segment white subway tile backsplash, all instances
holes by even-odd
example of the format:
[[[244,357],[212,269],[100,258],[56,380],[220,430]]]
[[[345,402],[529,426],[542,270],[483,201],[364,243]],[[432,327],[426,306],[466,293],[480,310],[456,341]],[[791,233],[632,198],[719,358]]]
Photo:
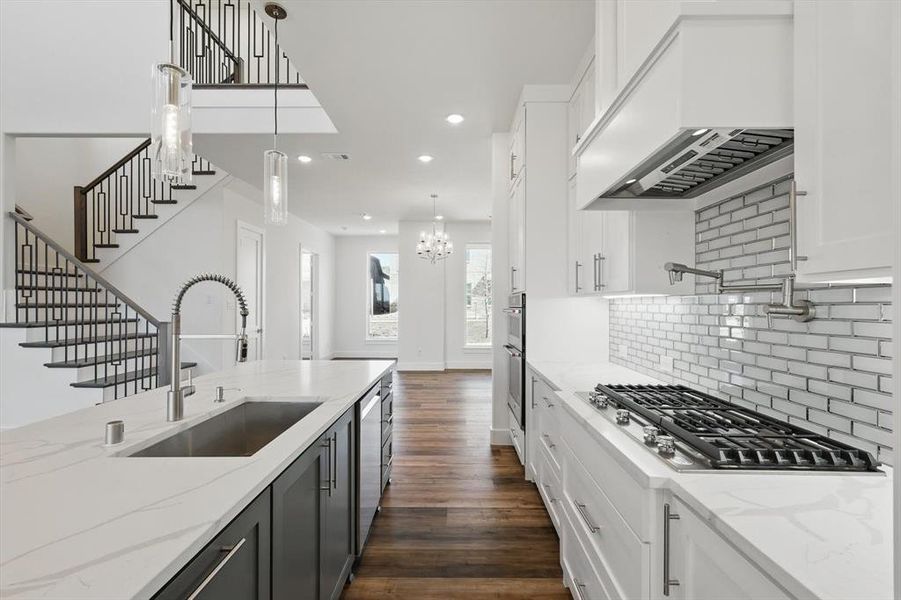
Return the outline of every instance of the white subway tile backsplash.
[[[892,396],[891,360],[893,356],[891,286],[829,287],[799,291],[797,295],[817,304],[817,318],[807,324],[776,316],[770,328],[765,315],[764,306],[779,299],[779,293],[716,294],[712,281],[698,278],[695,289],[699,296],[623,298],[610,301],[611,349],[625,348],[625,352],[611,351],[611,360],[668,381],[688,385],[759,412],[783,419],[878,454],[880,459],[891,464]],[[791,272],[788,262],[788,178],[700,210],[696,216],[696,263],[699,268],[724,270],[726,282],[755,283]],[[672,372],[661,371],[661,358],[672,359]]]

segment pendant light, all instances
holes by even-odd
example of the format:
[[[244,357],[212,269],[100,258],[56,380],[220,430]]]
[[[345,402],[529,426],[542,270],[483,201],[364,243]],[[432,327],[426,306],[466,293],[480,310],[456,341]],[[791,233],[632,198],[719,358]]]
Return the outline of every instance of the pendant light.
[[[169,45],[170,53],[169,62],[156,64],[153,69],[152,76],[153,99],[151,114],[151,171],[154,176],[171,182],[188,183],[192,180],[192,160],[191,98],[192,82],[190,75],[175,63],[175,46],[173,37],[173,7],[170,1],[169,30]]]
[[[278,23],[287,17],[287,11],[281,6],[274,3],[269,3],[265,5],[265,13],[274,19],[275,57],[274,112],[274,138],[273,149],[264,152],[264,177],[263,181],[264,189],[264,222],[268,225],[286,225],[288,220],[287,173],[287,155],[278,150],[278,88],[280,56],[280,50],[278,44]]]
[[[451,242],[444,226],[440,232],[437,228],[436,222],[438,219],[436,207],[437,198],[437,194],[431,194],[431,198],[433,203],[433,213],[432,230],[429,235],[424,231],[420,233],[420,238],[416,246],[416,254],[421,258],[428,260],[433,264],[440,260],[444,260],[453,253],[453,242]]]

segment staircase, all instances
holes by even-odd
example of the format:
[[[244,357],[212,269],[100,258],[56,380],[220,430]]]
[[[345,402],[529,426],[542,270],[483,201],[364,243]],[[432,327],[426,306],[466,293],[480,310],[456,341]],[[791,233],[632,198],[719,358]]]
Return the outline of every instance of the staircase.
[[[15,322],[0,323],[0,327],[20,330],[19,346],[43,353],[45,368],[69,370],[72,388],[102,390],[96,398],[100,402],[116,399],[167,384],[168,372],[166,365],[168,323],[161,322],[112,284],[37,228],[21,210],[9,215],[14,222],[15,274]],[[193,369],[195,363],[182,363],[182,369]]]

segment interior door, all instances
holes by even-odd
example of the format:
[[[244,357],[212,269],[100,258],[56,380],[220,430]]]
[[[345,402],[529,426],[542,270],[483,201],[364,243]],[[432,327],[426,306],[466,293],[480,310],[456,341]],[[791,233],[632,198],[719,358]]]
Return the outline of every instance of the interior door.
[[[317,357],[318,352],[316,347],[318,335],[318,307],[315,301],[318,285],[318,255],[307,250],[301,249],[300,262],[300,356],[301,360],[311,360]]]
[[[249,312],[247,319],[248,351],[247,360],[259,360],[262,356],[262,350],[264,291],[264,232],[260,229],[239,221],[237,227],[236,252],[236,282],[243,292]],[[241,319],[239,312],[236,310],[237,323],[239,328]]]

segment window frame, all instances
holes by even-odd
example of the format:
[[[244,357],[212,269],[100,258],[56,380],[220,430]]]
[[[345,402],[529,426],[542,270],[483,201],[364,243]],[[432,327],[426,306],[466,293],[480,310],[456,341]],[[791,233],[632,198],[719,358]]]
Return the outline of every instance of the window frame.
[[[399,270],[400,254],[399,250],[389,249],[385,250],[367,250],[365,264],[364,292],[366,299],[364,306],[363,335],[364,344],[397,344],[399,336],[399,303],[398,306],[398,322],[397,331],[394,337],[371,337],[370,332],[370,320],[372,308],[372,292],[371,285],[370,264],[371,256],[382,254],[390,254],[396,256]]]
[[[493,286],[493,271],[492,267],[493,255],[493,250],[491,242],[484,242],[470,241],[465,244],[464,248],[462,265],[463,269],[463,287],[462,291],[463,301],[463,312],[462,326],[463,332],[463,351],[483,351],[492,349],[494,338],[494,329],[492,321],[494,308],[492,300],[489,317],[491,339],[485,343],[470,343],[468,340],[468,324],[467,291],[468,275],[467,264],[468,266],[467,254],[470,249],[480,249],[489,251],[489,257],[488,270]]]

